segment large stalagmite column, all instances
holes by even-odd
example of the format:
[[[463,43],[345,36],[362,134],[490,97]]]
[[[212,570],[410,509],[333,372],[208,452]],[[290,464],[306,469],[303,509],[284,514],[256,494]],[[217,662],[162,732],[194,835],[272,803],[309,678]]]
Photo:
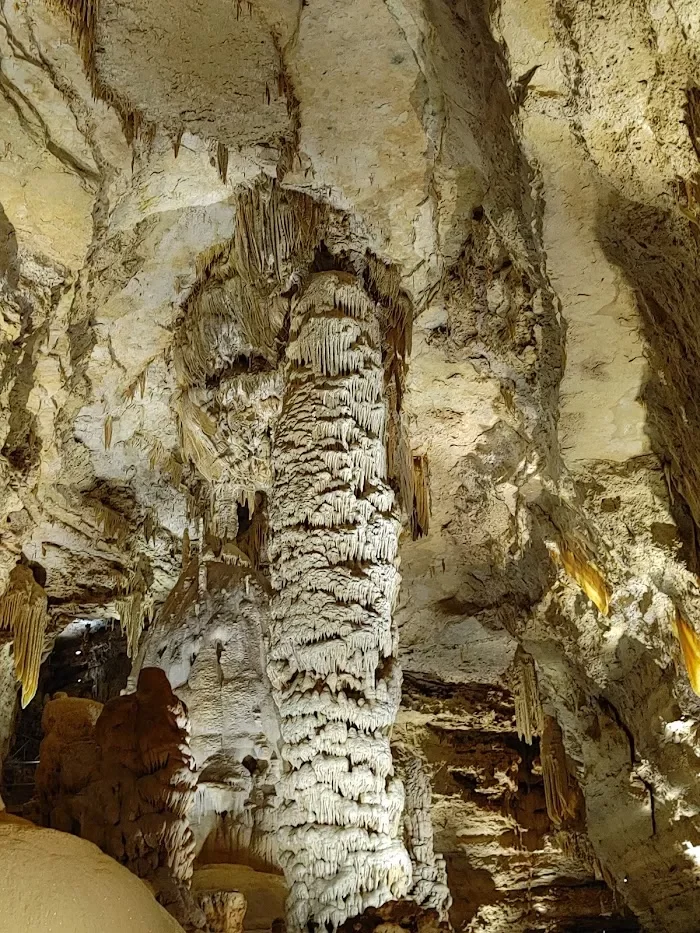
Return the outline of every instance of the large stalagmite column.
[[[270,557],[275,590],[268,669],[280,715],[286,773],[280,787],[280,859],[290,885],[288,920],[294,928],[313,923],[333,926],[406,893],[411,883],[411,863],[399,837],[404,790],[393,774],[389,735],[400,701],[401,676],[397,660],[397,633],[391,617],[399,581],[397,566],[398,524],[392,513],[394,496],[386,481],[385,427],[387,418],[377,310],[353,277],[336,272],[315,274],[292,310],[283,408],[275,438]]]

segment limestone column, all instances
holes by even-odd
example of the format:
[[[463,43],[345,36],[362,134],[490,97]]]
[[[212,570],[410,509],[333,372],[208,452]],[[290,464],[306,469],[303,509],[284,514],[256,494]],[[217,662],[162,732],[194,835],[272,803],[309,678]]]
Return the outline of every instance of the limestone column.
[[[389,736],[399,706],[401,683],[393,609],[399,583],[397,565],[398,523],[393,513],[394,496],[386,480],[385,435],[387,416],[377,310],[354,277],[336,272],[314,274],[292,309],[285,365],[285,395],[274,443],[270,556],[275,597],[272,613],[268,669],[280,715],[285,773],[280,784],[280,860],[289,884],[288,925],[295,930],[315,924],[333,928],[366,910],[404,896],[411,885],[411,863],[400,836],[404,788],[394,776]]]

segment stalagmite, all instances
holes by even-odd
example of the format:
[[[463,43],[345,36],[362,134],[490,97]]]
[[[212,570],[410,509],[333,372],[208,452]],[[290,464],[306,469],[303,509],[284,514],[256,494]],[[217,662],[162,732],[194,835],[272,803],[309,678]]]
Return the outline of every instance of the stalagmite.
[[[413,757],[405,764],[403,770],[405,793],[404,823],[408,848],[413,870],[413,885],[407,896],[422,906],[436,910],[441,921],[447,921],[452,899],[447,882],[447,872],[444,858],[435,852],[431,809],[432,797],[430,781],[422,762],[419,758]]]
[[[244,895],[239,892],[218,891],[199,894],[198,901],[206,920],[207,933],[242,933],[246,907],[246,901]]]
[[[100,757],[95,735],[95,726],[104,706],[93,700],[59,694],[47,702],[42,717],[43,739],[41,743],[36,778],[39,808],[44,825],[63,831],[80,833],[83,821],[83,809],[86,802],[85,792],[89,785],[99,779]]]
[[[401,677],[397,661],[397,632],[391,617],[399,583],[397,567],[398,524],[392,512],[393,494],[386,482],[386,406],[379,329],[375,307],[352,276],[322,272],[311,277],[301,298],[292,307],[283,409],[276,431],[269,553],[276,596],[272,614],[268,671],[281,719],[282,755],[289,769],[280,784],[279,835],[280,859],[289,883],[288,924],[299,930],[314,922],[332,929],[369,908],[406,895],[411,883],[411,862],[399,836],[404,789],[394,777],[388,736],[399,706]]]
[[[254,859],[277,869],[275,810],[275,789],[279,775],[277,716],[264,670],[263,632],[268,627],[269,585],[263,576],[243,567],[212,560],[206,563],[202,590],[197,557],[192,560],[181,576],[145,637],[131,676],[132,683],[143,666],[161,668],[188,709],[191,728],[189,746],[197,767],[196,797],[188,819],[193,830],[198,858],[247,862]]]
[[[36,693],[47,622],[47,597],[43,589],[36,581],[30,568],[23,564],[17,564],[11,573],[8,586],[0,600],[0,628],[12,632],[14,639],[14,662],[16,675],[22,686],[22,708],[26,707]]]
[[[184,924],[202,925],[201,913],[192,900],[188,890],[192,875],[195,842],[186,816],[194,801],[196,775],[189,747],[189,724],[186,709],[173,693],[163,671],[144,667],[139,677],[136,693],[118,697],[106,703],[95,725],[95,739],[99,749],[99,772],[96,780],[85,789],[80,834],[154,885],[160,901]]]

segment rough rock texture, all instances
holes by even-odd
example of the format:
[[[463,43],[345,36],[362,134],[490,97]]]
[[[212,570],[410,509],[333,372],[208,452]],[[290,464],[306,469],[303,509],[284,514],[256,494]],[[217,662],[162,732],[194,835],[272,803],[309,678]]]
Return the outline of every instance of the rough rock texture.
[[[226,863],[204,865],[195,869],[192,881],[192,890],[195,898],[202,894],[220,891],[239,892],[245,896],[247,904],[243,925],[244,931],[267,931],[277,927],[284,916],[287,887],[281,874],[257,871],[249,866]]]
[[[44,717],[49,715],[48,705],[55,698],[70,698],[66,704],[52,704],[51,710],[70,710],[75,702],[86,701],[85,708],[99,710],[104,702],[118,695],[126,685],[130,664],[125,652],[126,640],[120,631],[118,622],[110,623],[94,620],[78,620],[70,624],[58,634],[51,652],[41,665],[36,698],[23,710],[17,709],[9,752],[3,762],[3,787],[8,808],[21,812],[35,822],[47,822],[46,810],[42,811],[35,784],[38,772],[47,771],[40,766],[40,749],[47,727]],[[61,724],[59,715],[48,731]],[[72,762],[68,754],[66,760],[68,768],[72,768]],[[32,799],[37,805],[24,810]]]
[[[246,910],[246,903],[244,895],[240,892],[217,891],[201,893],[198,899],[199,906],[204,914],[207,928],[210,933],[240,933],[244,928],[244,918]]]
[[[272,582],[278,594],[273,605],[268,670],[281,720],[282,754],[289,771],[280,784],[280,859],[290,886],[289,916],[294,929],[304,929],[310,921],[336,928],[349,918],[408,893],[411,865],[399,834],[404,787],[394,778],[389,734],[400,702],[400,676],[393,611],[396,598],[398,530],[392,511],[394,496],[387,484],[385,443],[387,418],[378,311],[357,280],[332,271],[314,275],[292,308],[286,367],[286,389],[273,455],[275,478],[271,503],[271,538]]]
[[[192,668],[215,672],[216,641],[226,644],[238,609],[208,591],[207,565],[223,561],[266,574],[284,563],[267,539],[281,481],[272,455],[289,429],[281,404],[292,400],[290,324],[310,282],[334,270],[358,283],[381,317],[376,353],[388,415],[389,481],[405,530],[399,542],[402,582],[395,618],[408,688],[393,741],[423,760],[433,782],[434,847],[446,855],[454,924],[465,930],[630,929],[683,933],[697,926],[699,700],[700,670],[698,325],[700,189],[700,18],[695,0],[502,0],[489,4],[452,0],[115,2],[0,0],[0,579],[5,602],[1,626],[29,699],[36,664],[68,620],[119,618],[135,656],[141,633],[196,556],[198,570],[182,628],[203,638]],[[253,697],[264,682],[256,669],[235,726],[236,736],[259,734]],[[298,644],[276,632],[274,665],[297,664]],[[450,706],[449,738],[435,741],[435,699]],[[318,458],[322,438],[303,436],[298,448]],[[16,600],[20,575],[41,611]],[[2,722],[13,719],[14,692],[7,688]],[[522,652],[532,659],[523,701]],[[518,738],[509,687],[518,698]],[[211,695],[223,703],[227,678]],[[220,608],[226,637],[215,634]]]
[[[429,931],[448,930],[448,926],[439,922],[437,912],[419,905],[410,899],[395,901],[389,901],[377,908],[371,907],[364,911],[362,915],[347,920],[340,929],[345,933],[365,931],[373,931],[377,929],[393,933],[398,933],[403,930],[407,930],[413,933],[425,933]]]
[[[81,834],[154,885],[160,901],[189,926],[191,910],[188,894],[193,868],[194,841],[187,815],[194,801],[194,765],[189,748],[189,724],[186,708],[173,693],[163,672],[156,668],[144,668],[139,675],[136,692],[110,700],[104,707],[95,724],[94,738],[99,751],[99,768],[95,779],[86,790]]]
[[[36,785],[41,823],[51,828],[82,835],[85,801],[83,796],[91,783],[99,781],[100,765],[100,750],[95,739],[95,726],[103,709],[103,704],[87,699],[59,695],[46,703],[42,719],[43,738],[39,751],[39,763],[36,773]]]
[[[172,692],[162,670],[146,667],[139,676],[136,692],[110,700],[104,705],[92,700],[59,695],[46,704],[42,721],[44,732],[36,778],[39,811],[45,825],[76,834],[97,844],[101,849],[152,885],[160,900],[189,927],[204,929],[204,919],[188,894],[194,859],[194,838],[186,816],[194,801],[194,765],[189,751],[187,710]]]
[[[264,668],[263,633],[268,627],[269,587],[262,576],[248,569],[212,561],[206,564],[206,593],[200,601],[198,561],[194,558],[185,570],[144,641],[131,677],[138,674],[142,665],[162,668],[178,697],[186,704],[190,722],[190,747],[196,767],[196,797],[188,818],[194,832],[197,856],[205,861],[224,858],[239,863],[250,862],[277,865],[277,842],[274,815],[274,790],[280,767],[278,752],[279,726]]]
[[[408,760],[402,768],[405,790],[404,816],[405,834],[412,865],[412,886],[409,893],[410,899],[422,906],[435,911],[441,921],[447,921],[452,899],[449,889],[444,857],[435,852],[432,819],[432,788],[425,768],[419,758],[415,757]]]
[[[575,796],[573,814],[556,824],[548,812],[539,739],[535,736],[531,746],[517,736],[511,694],[499,683],[475,683],[456,685],[408,674],[405,679],[403,705],[393,735],[397,750],[410,749],[421,757],[426,774],[431,777],[433,796],[432,818],[435,849],[444,855],[452,900],[450,918],[455,929],[506,933],[510,930],[639,930],[638,924],[609,890],[585,832],[585,819],[580,792]]]

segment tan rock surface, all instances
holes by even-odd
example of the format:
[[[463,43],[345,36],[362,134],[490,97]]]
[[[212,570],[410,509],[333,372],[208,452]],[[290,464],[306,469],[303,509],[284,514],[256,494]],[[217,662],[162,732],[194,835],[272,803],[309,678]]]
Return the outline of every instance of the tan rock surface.
[[[92,933],[99,929],[105,933],[181,933],[182,928],[155,900],[143,882],[91,844],[68,834],[36,828],[30,824],[23,825],[4,823],[0,824],[0,857],[2,864],[0,875],[0,930],[9,933],[25,930],[34,933]]]
[[[232,864],[218,864],[214,865],[203,865],[195,870],[192,882],[192,891],[195,896],[218,891],[237,891],[244,895],[247,905],[242,929],[249,932],[271,930],[274,921],[284,917],[287,888],[282,875],[267,872],[257,871],[248,866]]]
[[[286,339],[284,323],[264,348],[242,334],[240,308],[214,326],[202,309],[219,286],[237,278],[281,322],[313,270],[350,273],[388,313],[403,287],[415,328],[401,406],[411,449],[429,480],[431,518],[428,536],[401,539],[403,585],[396,610],[407,688],[396,737],[426,760],[433,774],[435,839],[447,856],[455,924],[463,931],[545,930],[578,923],[592,929],[634,929],[635,920],[614,913],[608,886],[652,933],[687,933],[696,922],[700,795],[696,786],[700,708],[687,678],[674,628],[700,632],[698,529],[700,521],[700,365],[698,226],[700,218],[700,18],[694,0],[504,0],[491,6],[452,0],[118,2],[57,4],[88,18],[73,36],[67,15],[40,0],[0,4],[0,584],[23,558],[44,573],[49,615],[46,642],[71,618],[122,618],[136,643],[140,628],[170,594],[189,550],[245,566],[254,513],[266,516],[273,483],[270,459]],[[507,686],[518,644],[533,656],[544,712],[558,718],[571,775],[579,782],[585,814],[564,841],[543,816],[536,748],[516,740]],[[215,688],[217,644],[236,644],[230,617],[220,638],[210,611],[192,679],[215,726],[201,739],[204,762],[224,736],[227,675]],[[185,384],[173,358],[177,343],[207,347],[206,378]],[[273,217],[282,191],[294,193],[303,243]],[[237,704],[236,735],[259,736],[253,688]],[[231,258],[231,242],[265,244],[248,256],[247,278]],[[594,608],[580,585],[594,579],[606,592],[607,614]],[[203,584],[198,580],[186,620],[195,633]],[[217,486],[201,470],[209,457],[225,471]],[[12,687],[3,690],[3,723],[14,718]],[[85,74],[77,42],[95,38]],[[382,350],[397,393],[388,327]],[[216,535],[215,514],[226,511],[229,537]],[[196,441],[181,417],[185,396]]]

